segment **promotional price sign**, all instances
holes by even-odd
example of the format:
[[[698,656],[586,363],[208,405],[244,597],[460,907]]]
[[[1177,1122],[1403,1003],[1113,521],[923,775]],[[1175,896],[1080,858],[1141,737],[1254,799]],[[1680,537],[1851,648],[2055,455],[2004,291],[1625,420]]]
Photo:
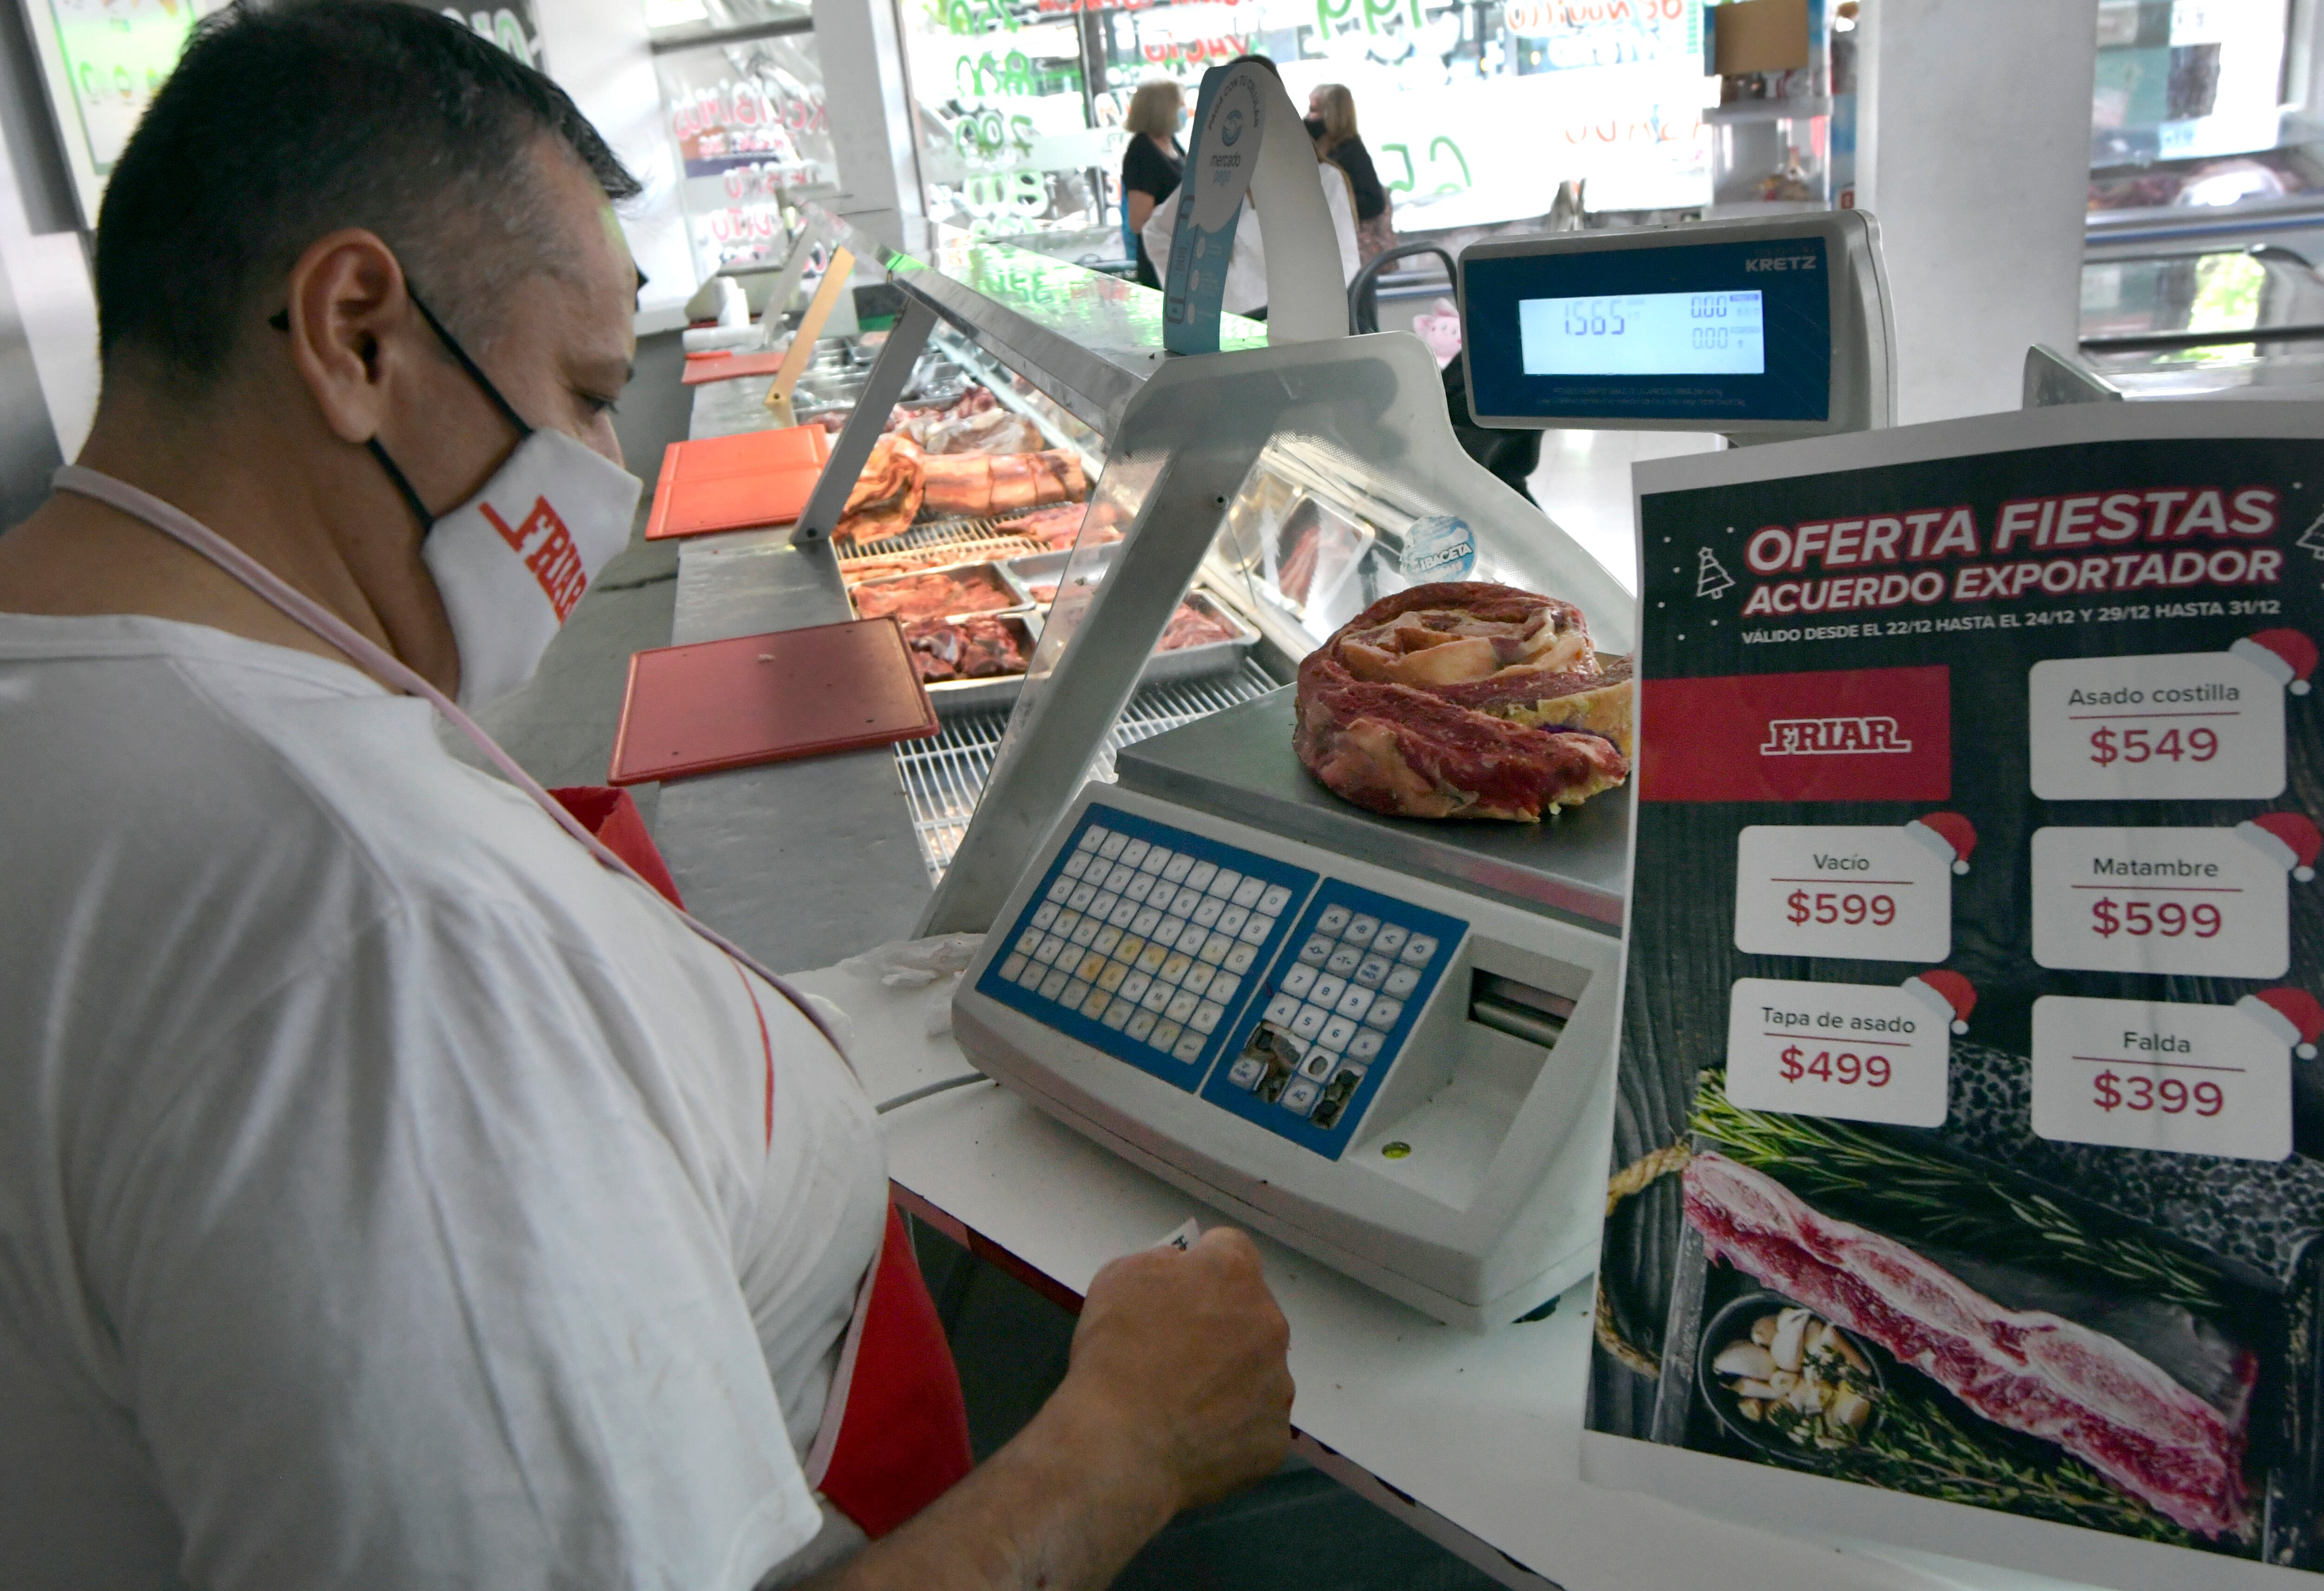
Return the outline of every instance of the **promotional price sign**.
[[[2033,1024],[2033,1123],[2040,1136],[2067,1142],[2275,1161],[2292,1151],[2291,1059],[2286,1043],[2260,1021],[2231,1007],[2048,996],[2035,1002]]]
[[[1743,978],[1735,983],[1731,996],[1727,1051],[1729,1099],[1739,1107],[1932,1127],[1945,1117],[1950,1013],[1928,1004],[1913,989]]]
[[[2324,703],[2310,689],[2324,633],[2324,413],[2286,404],[2080,406],[1657,462],[1639,468],[1640,626],[1635,822],[1616,1123],[1583,1464],[1589,1476],[1772,1526],[1895,1543],[2083,1585],[2282,1589],[2324,1568],[2324,1338],[2313,1312],[2324,1291]],[[2017,1516],[1987,1531],[1964,1524],[1963,1505]]]

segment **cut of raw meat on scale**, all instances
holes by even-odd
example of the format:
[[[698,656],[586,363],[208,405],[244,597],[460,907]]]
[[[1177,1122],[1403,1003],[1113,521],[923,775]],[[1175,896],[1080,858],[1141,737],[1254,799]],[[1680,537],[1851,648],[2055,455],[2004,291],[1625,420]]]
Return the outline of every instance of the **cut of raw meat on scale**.
[[[1684,1211],[1712,1259],[1723,1258],[1814,1312],[1870,1340],[1942,1385],[1985,1420],[2057,1444],[2172,1521],[2212,1540],[2244,1531],[2247,1495],[2242,1470],[2248,1402],[2257,1366],[2247,1352],[2221,1408],[2120,1342],[2050,1312],[2006,1309],[1921,1255],[1891,1238],[1816,1211],[1773,1178],[1715,1154],[1696,1155],[1683,1174]]]
[[[1582,614],[1571,603],[1496,584],[1443,583],[1413,587],[1371,604],[1300,665],[1294,746],[1304,765],[1330,789],[1356,805],[1393,815],[1534,821],[1618,785],[1629,775],[1631,668],[1628,658],[1602,659],[1591,648]]]

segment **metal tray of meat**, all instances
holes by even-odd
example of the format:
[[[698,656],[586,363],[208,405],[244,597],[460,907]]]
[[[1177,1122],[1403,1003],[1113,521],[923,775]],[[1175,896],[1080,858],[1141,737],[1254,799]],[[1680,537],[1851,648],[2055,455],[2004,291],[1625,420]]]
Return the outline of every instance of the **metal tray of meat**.
[[[1198,586],[1185,596],[1183,602],[1234,631],[1232,639],[1155,653],[1149,658],[1139,676],[1141,685],[1201,676],[1240,668],[1249,652],[1259,639],[1258,632]]]
[[[987,582],[1008,600],[998,604],[939,614],[896,614],[901,622],[909,622],[920,618],[961,618],[1032,606],[1030,594],[1002,563],[987,560],[950,565],[863,581],[849,590],[849,600],[858,617],[876,617],[880,614],[865,612],[862,604],[865,594],[939,575],[959,581],[974,578]]]
[[[1031,594],[1031,600],[1045,606],[1053,599],[1038,595],[1036,587],[1056,587],[1061,581],[1072,553],[1069,549],[1019,556],[1005,560],[1005,566],[1015,580]],[[1109,571],[1118,543],[1103,543],[1091,549],[1096,559],[1096,577],[1091,584],[1102,581]]]
[[[937,682],[922,682],[930,703],[940,717],[973,711],[1012,707],[1021,694],[1026,676],[1022,673]],[[1040,615],[1031,609],[968,615],[964,617],[994,619],[1015,630],[1023,655],[1029,664],[1041,630]]]

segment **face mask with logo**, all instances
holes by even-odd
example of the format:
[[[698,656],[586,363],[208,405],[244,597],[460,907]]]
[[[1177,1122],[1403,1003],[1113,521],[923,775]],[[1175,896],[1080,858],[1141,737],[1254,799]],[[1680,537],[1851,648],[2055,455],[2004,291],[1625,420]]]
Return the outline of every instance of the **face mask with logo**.
[[[524,685],[592,578],[628,542],[642,481],[567,434],[529,425],[415,293],[410,299],[449,352],[521,438],[475,496],[441,514],[431,514],[376,437],[367,444],[423,528],[421,556],[440,593],[461,661],[457,703],[467,709],[493,702]]]

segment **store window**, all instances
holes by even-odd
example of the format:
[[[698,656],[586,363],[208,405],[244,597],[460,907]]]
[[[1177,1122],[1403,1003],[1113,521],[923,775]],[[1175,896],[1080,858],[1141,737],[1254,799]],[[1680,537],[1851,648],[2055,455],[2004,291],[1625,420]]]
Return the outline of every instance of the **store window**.
[[[696,269],[702,276],[781,262],[800,225],[799,206],[839,191],[838,176],[811,19],[805,5],[756,0],[648,0],[649,30],[667,123],[682,172],[681,202]]]
[[[2317,148],[2318,127],[2306,83],[2318,10],[2309,0],[2099,0],[2092,117],[2091,211],[2113,213],[2162,207],[2216,207],[2292,198],[2324,187],[2324,153]]]
[[[1706,75],[1702,0],[1189,0],[1183,4],[1108,4],[1103,0],[899,0],[930,216],[989,235],[1037,235],[1048,251],[1118,265],[1126,262],[1119,181],[1127,102],[1140,83],[1169,78],[1193,97],[1205,70],[1249,51],[1270,56],[1297,105],[1319,84],[1342,83],[1353,93],[1360,133],[1392,204],[1395,228],[1407,234],[1487,227],[1548,216],[1563,184],[1585,184],[1593,209],[1699,210],[1713,200],[1712,142],[1704,107],[1718,103],[1719,85]]]

